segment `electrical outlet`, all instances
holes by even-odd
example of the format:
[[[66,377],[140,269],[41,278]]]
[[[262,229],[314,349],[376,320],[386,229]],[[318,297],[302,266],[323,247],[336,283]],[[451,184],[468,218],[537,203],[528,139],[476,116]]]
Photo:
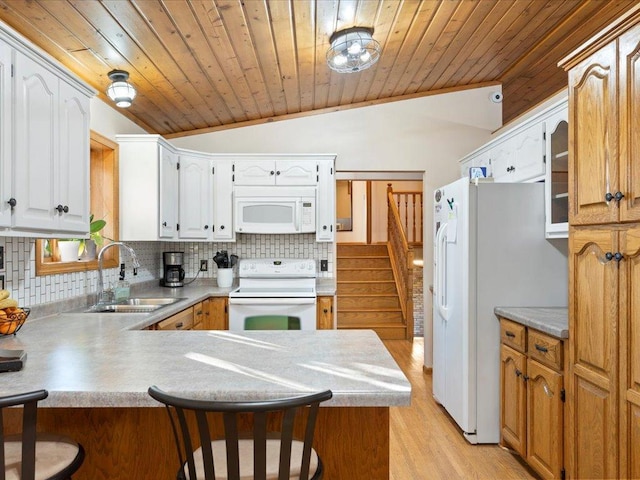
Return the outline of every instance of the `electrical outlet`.
[[[328,260],[320,260],[320,269],[323,273],[324,272],[328,271]]]
[[[208,271],[208,260],[204,259],[202,260],[200,260],[200,271]]]

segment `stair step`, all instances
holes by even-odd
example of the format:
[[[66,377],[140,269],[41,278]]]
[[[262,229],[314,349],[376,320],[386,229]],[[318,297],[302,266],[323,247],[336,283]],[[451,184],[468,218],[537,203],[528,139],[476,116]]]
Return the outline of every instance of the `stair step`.
[[[355,295],[356,294],[372,295],[379,294],[397,294],[395,282],[391,281],[337,281],[337,291],[338,295],[347,294]]]
[[[403,325],[402,312],[399,310],[338,310],[337,315],[337,324],[341,327],[345,326],[354,327],[358,327],[363,325],[378,324],[392,324]]]
[[[338,258],[344,256],[369,255],[388,256],[388,249],[386,244],[375,244],[371,245],[353,244],[339,244],[337,247],[337,254]]]
[[[349,268],[342,268],[338,267],[337,272],[337,277],[338,281],[368,280],[379,281],[394,281],[393,272],[391,268],[369,268],[365,269]]]
[[[337,269],[350,268],[352,269],[357,268],[390,268],[390,261],[388,257],[346,257],[337,259]]]
[[[338,310],[364,309],[366,310],[385,309],[400,309],[400,303],[397,295],[348,295],[338,294],[337,304]]]

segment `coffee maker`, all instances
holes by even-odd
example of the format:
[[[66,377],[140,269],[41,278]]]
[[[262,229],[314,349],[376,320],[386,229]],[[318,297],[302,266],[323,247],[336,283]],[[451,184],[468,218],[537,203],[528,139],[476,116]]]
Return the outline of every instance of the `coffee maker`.
[[[185,272],[182,267],[183,263],[183,258],[184,252],[163,252],[163,277],[160,282],[161,286],[170,287],[184,287],[184,282]]]

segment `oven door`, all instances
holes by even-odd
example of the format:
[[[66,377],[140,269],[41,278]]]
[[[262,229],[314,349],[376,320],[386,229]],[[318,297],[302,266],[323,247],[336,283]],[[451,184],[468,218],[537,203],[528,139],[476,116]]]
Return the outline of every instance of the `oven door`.
[[[274,297],[270,298],[229,297],[229,330],[243,331],[248,330],[316,330],[316,297],[306,298],[297,298],[293,297],[279,298]]]

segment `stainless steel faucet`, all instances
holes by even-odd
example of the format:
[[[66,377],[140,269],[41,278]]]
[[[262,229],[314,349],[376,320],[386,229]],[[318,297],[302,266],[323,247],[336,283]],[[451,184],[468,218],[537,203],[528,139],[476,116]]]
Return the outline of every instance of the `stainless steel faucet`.
[[[101,249],[98,255],[98,272],[97,295],[97,299],[96,304],[104,304],[104,291],[103,268],[103,254],[110,248],[116,246],[125,248],[129,253],[133,262],[133,276],[137,275],[137,270],[140,266],[135,252],[133,248],[123,242],[112,242]]]

